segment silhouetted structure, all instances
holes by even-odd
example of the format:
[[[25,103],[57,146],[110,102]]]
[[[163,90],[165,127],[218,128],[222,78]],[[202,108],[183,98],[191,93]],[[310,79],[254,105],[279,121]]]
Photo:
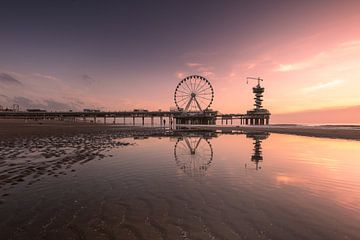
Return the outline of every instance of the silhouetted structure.
[[[210,107],[214,98],[214,91],[210,81],[201,76],[196,75],[192,75],[180,81],[175,90],[174,97],[174,101],[177,108],[169,111],[149,111],[145,109],[135,109],[132,111],[117,111],[107,112],[96,109],[85,109],[81,112],[73,111],[49,112],[39,109],[28,109],[26,112],[7,109],[0,111],[0,117],[5,118],[21,118],[26,120],[31,119],[37,120],[42,119],[71,120],[76,121],[77,118],[81,118],[86,122],[90,117],[90,122],[96,123],[98,118],[103,118],[103,122],[107,124],[107,118],[112,118],[115,125],[117,118],[123,118],[123,124],[125,124],[127,118],[131,118],[134,126],[137,118],[141,118],[141,124],[145,125],[145,118],[151,118],[151,125],[155,125],[155,121],[164,126],[164,119],[168,118],[168,123],[174,123],[179,125],[186,124],[215,125],[217,120],[221,120],[221,124],[229,124],[233,124],[233,120],[240,120],[239,125],[260,125],[269,124],[270,112],[262,107],[262,100],[264,89],[260,84],[261,78],[247,78],[250,79],[255,79],[259,82],[253,89],[255,96],[255,108],[249,111],[245,114],[221,114],[217,111],[213,111]],[[16,110],[19,110],[18,104]]]
[[[187,77],[180,81],[175,90],[174,96],[174,100],[177,110],[180,114],[177,115],[175,120],[177,124],[201,124],[205,125],[216,124],[216,118],[217,112],[209,109],[213,101],[214,97],[214,91],[212,86],[209,80],[204,77],[196,75],[192,75]]]
[[[259,78],[248,77],[247,79],[253,79],[258,81],[258,84],[254,87],[253,88],[253,92],[255,96],[254,99],[255,100],[254,109],[247,111],[247,115],[246,124],[255,125],[260,125],[269,124],[270,115],[271,115],[269,111],[266,109],[264,109],[262,105],[263,99],[264,88],[260,86],[260,81],[263,81],[263,79]]]

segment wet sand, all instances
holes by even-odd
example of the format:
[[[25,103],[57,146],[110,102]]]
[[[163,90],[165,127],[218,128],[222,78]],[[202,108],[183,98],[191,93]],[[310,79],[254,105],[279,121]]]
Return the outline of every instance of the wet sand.
[[[37,137],[58,136],[65,135],[90,134],[107,133],[111,132],[122,133],[125,135],[129,135],[131,131],[131,133],[155,133],[164,131],[164,128],[158,127],[125,126],[124,125],[104,124],[100,123],[98,124],[83,122],[62,121],[48,120],[41,120],[37,121],[31,120],[27,121],[15,119],[0,119],[0,140],[2,139],[22,137]]]
[[[117,133],[121,132],[125,134],[133,133],[135,132],[143,134],[147,133],[150,134],[164,131],[164,128],[160,127],[146,127],[140,126],[104,124],[98,124],[82,122],[72,122],[48,120],[34,121],[25,122],[24,120],[0,119],[0,139],[12,137],[40,136],[39,137],[64,135],[86,133],[92,134],[110,132],[116,131]],[[280,125],[254,126],[234,126],[236,125],[226,126],[192,125],[181,125],[182,128],[202,130],[219,130],[224,132],[231,131],[263,131],[272,133],[289,134],[314,137],[337,138],[345,139],[360,140],[360,125],[329,125],[309,126],[290,124],[282,124]]]
[[[189,158],[182,158],[178,141],[157,137],[175,134],[163,128],[48,121],[31,122],[0,120],[0,214],[2,218],[0,225],[2,239],[256,239],[332,239],[358,239],[357,224],[359,215],[337,203],[332,195],[315,195],[326,192],[330,187],[340,193],[349,192],[357,212],[357,180],[341,181],[336,178],[343,168],[358,162],[346,157],[341,157],[344,161],[335,172],[337,176],[325,175],[318,180],[318,174],[312,175],[314,168],[328,169],[327,165],[319,165],[318,159],[327,158],[316,146],[305,166],[303,153],[297,164],[291,159],[293,148],[285,144],[287,136],[276,135],[273,147],[265,146],[264,162],[261,156],[261,170],[255,171],[250,167],[255,163],[249,158],[252,152],[250,140],[244,136],[232,136],[224,134],[221,139],[210,139],[218,153],[208,155],[206,146],[198,145],[199,149],[195,159],[209,163],[200,169],[202,174],[190,174],[183,166]],[[283,130],[287,128],[301,130],[301,126],[272,126],[261,127],[245,127],[192,126],[197,131],[208,129],[212,134],[215,129],[226,132],[251,130],[272,132],[268,128]],[[301,185],[280,185],[283,181],[294,184],[296,179],[283,180],[287,173],[291,176],[291,169],[297,169],[301,177],[307,178],[310,186],[320,186],[320,190],[307,195],[311,190]],[[357,156],[356,145],[353,150],[325,148],[327,153],[332,151],[349,152]],[[268,149],[285,148],[289,155],[281,155]],[[244,148],[239,148],[239,144],[244,143]],[[321,150],[328,145],[322,143]],[[244,162],[250,164],[244,169]],[[309,139],[302,139],[304,144]],[[346,174],[353,173],[346,169]]]
[[[7,120],[0,120],[0,189],[4,188],[9,189],[18,184],[26,180],[28,186],[47,176],[51,176],[58,177],[62,175],[66,175],[69,171],[75,171],[74,165],[83,164],[96,159],[100,160],[106,157],[112,157],[106,152],[110,149],[131,145],[122,139],[131,136],[135,137],[137,136],[165,134],[164,128],[144,128],[140,127],[98,124],[80,122],[50,121],[43,120],[41,121]],[[30,159],[32,157],[42,160],[34,161]]]

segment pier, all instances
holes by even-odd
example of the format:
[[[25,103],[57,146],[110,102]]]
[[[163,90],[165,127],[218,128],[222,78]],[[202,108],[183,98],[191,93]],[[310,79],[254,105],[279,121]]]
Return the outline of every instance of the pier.
[[[28,112],[24,111],[14,112],[9,111],[7,112],[0,112],[0,118],[7,119],[39,120],[79,121],[84,121],[96,123],[101,120],[106,124],[125,124],[130,122],[134,125],[139,125],[139,119],[140,121],[140,125],[145,125],[145,122],[150,122],[151,125],[163,125],[163,120],[166,120],[166,124],[170,123],[172,120],[174,124],[211,125],[221,121],[221,125],[231,125],[235,124],[240,125],[261,125],[256,122],[262,122],[268,125],[268,120],[262,115],[232,114],[223,114],[213,111],[205,114],[199,113],[189,115],[174,111],[146,111],[142,112],[134,111],[127,111],[107,112],[103,111],[99,112]]]

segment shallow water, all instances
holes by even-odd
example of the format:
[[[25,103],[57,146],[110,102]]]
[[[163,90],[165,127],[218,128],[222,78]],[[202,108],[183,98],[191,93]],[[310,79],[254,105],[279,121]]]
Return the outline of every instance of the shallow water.
[[[173,136],[139,137],[120,138],[108,135],[45,138],[3,143],[0,149],[0,227],[1,239],[360,239],[360,142],[262,133],[243,134],[191,133],[180,133]]]

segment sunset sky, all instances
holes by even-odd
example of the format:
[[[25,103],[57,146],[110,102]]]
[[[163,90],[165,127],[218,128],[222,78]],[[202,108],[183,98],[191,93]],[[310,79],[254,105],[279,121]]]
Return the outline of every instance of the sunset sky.
[[[319,120],[310,119],[306,121],[330,122],[336,112],[344,114],[339,122],[360,122],[360,1],[219,1],[194,0],[170,1],[89,1],[81,0],[65,1],[13,1],[2,1],[0,20],[0,106],[11,107],[15,102],[23,109],[34,107],[52,110],[81,110],[85,108],[97,108],[105,110],[130,110],[134,108],[159,109],[167,110],[173,105],[173,94],[179,79],[192,74],[199,74],[208,78],[214,87],[215,97],[212,108],[223,113],[241,113],[253,107],[253,98],[251,88],[256,82],[246,83],[246,76],[264,77],[265,95],[264,106],[283,122],[305,121],[304,115],[314,111],[320,115]]]

